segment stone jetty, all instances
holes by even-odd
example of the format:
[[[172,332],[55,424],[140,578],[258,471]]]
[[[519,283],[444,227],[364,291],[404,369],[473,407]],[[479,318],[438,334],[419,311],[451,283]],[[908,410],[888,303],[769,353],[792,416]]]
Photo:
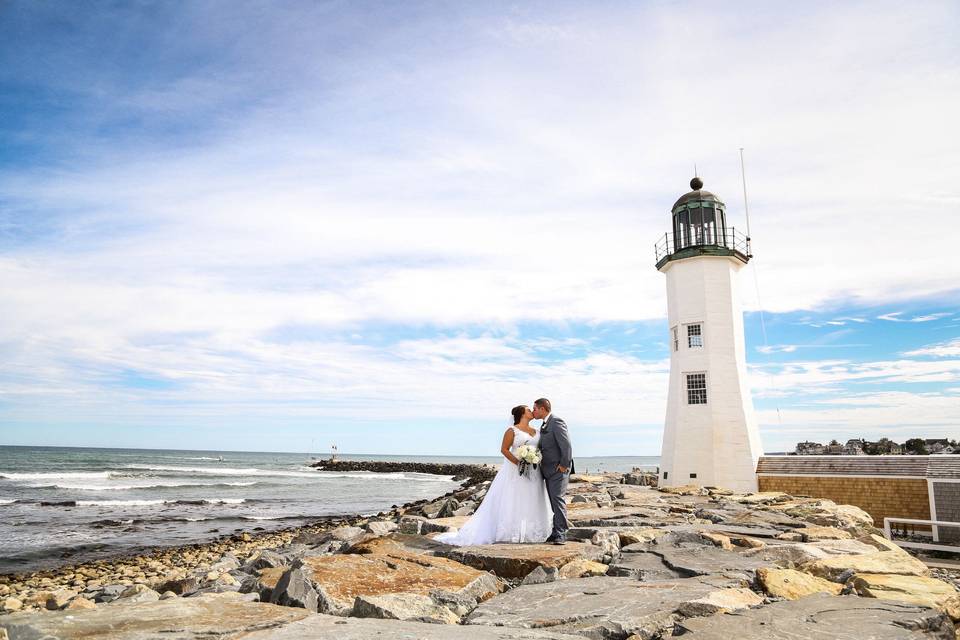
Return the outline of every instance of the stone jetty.
[[[724,489],[680,487],[659,490],[638,474],[574,476],[569,493],[570,540],[566,545],[512,544],[454,547],[434,541],[435,533],[461,527],[485,495],[490,480],[466,473],[464,486],[437,499],[398,507],[374,517],[341,519],[285,532],[240,536],[203,548],[159,551],[158,555],[66,569],[48,575],[0,576],[0,638],[191,639],[209,638],[263,640],[391,638],[504,640],[516,638],[566,640],[654,640],[680,635],[696,640],[813,638],[930,639],[957,640],[960,598],[950,575],[932,574],[924,564],[881,535],[868,515],[856,507],[778,493],[735,494]]]

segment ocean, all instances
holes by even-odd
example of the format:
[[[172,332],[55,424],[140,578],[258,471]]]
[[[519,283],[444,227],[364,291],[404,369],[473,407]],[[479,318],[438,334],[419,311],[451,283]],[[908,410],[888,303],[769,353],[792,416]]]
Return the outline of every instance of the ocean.
[[[268,530],[305,524],[330,515],[373,514],[407,502],[439,496],[459,486],[449,477],[410,473],[321,472],[307,466],[316,460],[303,453],[234,452],[0,446],[0,574],[37,570],[92,559],[140,552],[147,548],[203,542],[241,531]],[[577,472],[627,471],[635,467],[655,469],[659,457],[577,457]],[[488,464],[500,464],[502,457],[341,455],[340,459]]]

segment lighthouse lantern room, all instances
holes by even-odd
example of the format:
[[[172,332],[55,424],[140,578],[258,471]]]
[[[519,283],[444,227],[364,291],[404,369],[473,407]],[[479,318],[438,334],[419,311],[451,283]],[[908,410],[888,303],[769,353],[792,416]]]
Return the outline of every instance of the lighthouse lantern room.
[[[743,319],[738,286],[738,271],[751,259],[750,238],[728,225],[724,203],[713,194],[702,189],[704,183],[697,177],[690,181],[691,191],[677,200],[672,209],[672,229],[655,246],[656,268],[666,276],[671,367],[659,481],[660,486],[698,485],[723,487],[740,492],[757,491],[756,465],[762,450],[746,373]]]

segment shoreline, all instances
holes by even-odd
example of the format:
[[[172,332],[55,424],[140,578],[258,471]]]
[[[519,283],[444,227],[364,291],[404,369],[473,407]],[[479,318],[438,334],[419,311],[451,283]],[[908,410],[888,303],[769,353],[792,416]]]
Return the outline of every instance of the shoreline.
[[[481,483],[494,476],[497,470],[486,465],[365,461],[336,461],[332,463],[328,460],[309,465],[319,471],[367,471],[375,473],[411,472],[442,476],[451,476],[460,483],[455,489],[434,497],[391,506],[389,510],[373,513],[348,513],[304,517],[311,522],[265,530],[262,523],[251,521],[249,527],[203,541],[167,546],[154,545],[122,550],[99,557],[66,562],[57,566],[39,569],[0,573],[0,587],[36,580],[38,586],[73,588],[80,586],[63,578],[72,575],[94,573],[99,576],[109,572],[114,565],[129,573],[129,567],[133,564],[149,567],[153,564],[194,557],[198,560],[192,564],[175,564],[176,568],[194,568],[213,558],[237,551],[242,555],[291,543],[300,535],[315,535],[345,526],[362,526],[372,519],[400,517],[409,510],[430,502],[442,499]],[[118,583],[136,584],[120,573]],[[145,570],[143,578],[151,577]]]

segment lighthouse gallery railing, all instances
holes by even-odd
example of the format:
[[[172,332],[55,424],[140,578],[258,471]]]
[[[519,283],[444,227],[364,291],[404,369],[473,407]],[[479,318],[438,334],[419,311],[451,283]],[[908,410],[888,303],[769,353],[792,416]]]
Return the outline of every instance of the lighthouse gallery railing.
[[[752,256],[750,237],[736,231],[734,226],[703,237],[697,238],[687,234],[681,234],[680,243],[676,242],[675,234],[671,232],[666,233],[655,245],[655,258],[657,262],[666,257],[680,250],[692,247],[723,247],[742,254],[748,257]]]

